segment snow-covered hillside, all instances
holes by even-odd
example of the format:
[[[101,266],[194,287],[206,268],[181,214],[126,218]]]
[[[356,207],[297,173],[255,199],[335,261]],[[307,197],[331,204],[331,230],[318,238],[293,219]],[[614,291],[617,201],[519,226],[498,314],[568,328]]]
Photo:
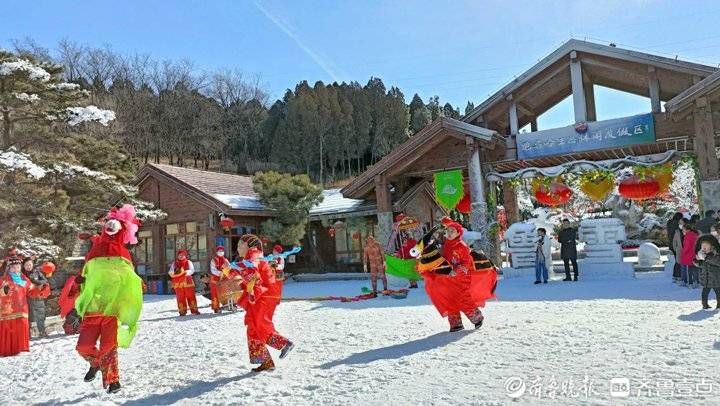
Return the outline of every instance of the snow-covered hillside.
[[[446,322],[437,315],[422,289],[412,291],[407,299],[382,298],[356,303],[293,301],[280,304],[275,325],[297,345],[287,359],[277,361],[278,370],[258,375],[249,373],[242,313],[213,315],[206,306],[203,316],[178,318],[172,297],[148,297],[140,330],[132,348],[120,352],[122,392],[114,396],[102,392],[100,378],[91,384],[81,382],[87,366],[74,351],[75,338],[58,335],[31,343],[31,353],[0,360],[3,379],[0,404],[187,404],[353,405],[508,404],[673,404],[716,404],[720,397],[718,312],[700,310],[699,291],[673,286],[664,274],[648,274],[632,280],[561,282],[535,286],[528,280],[500,281],[499,300],[488,303],[486,323],[481,330],[448,334]],[[364,282],[289,283],[285,296],[358,295]],[[629,380],[630,400],[622,392],[623,379]],[[614,378],[618,392],[611,398],[610,383]]]

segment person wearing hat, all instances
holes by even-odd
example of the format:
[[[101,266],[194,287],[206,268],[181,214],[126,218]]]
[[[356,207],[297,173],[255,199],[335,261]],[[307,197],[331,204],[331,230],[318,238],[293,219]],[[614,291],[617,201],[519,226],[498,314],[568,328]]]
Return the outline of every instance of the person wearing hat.
[[[228,260],[225,256],[225,250],[224,246],[218,246],[215,251],[216,253],[215,257],[211,260],[210,267],[210,276],[209,281],[211,300],[211,307],[216,314],[221,312],[221,309],[219,297],[218,284],[222,278],[225,270],[230,269],[230,264]]]
[[[142,280],[135,273],[127,246],[137,244],[136,234],[140,225],[132,205],[125,205],[120,208],[113,207],[108,214],[104,223],[102,233],[94,242],[86,257],[86,261],[80,276],[82,283],[80,295],[75,299],[75,309],[78,317],[82,318],[76,349],[79,355],[90,365],[84,378],[84,382],[92,382],[101,371],[103,388],[109,393],[115,393],[121,390],[119,372],[118,347],[128,348],[137,331],[143,301]]]
[[[274,370],[275,364],[269,352],[268,347],[280,350],[280,359],[285,358],[294,347],[293,343],[276,331],[273,321],[274,311],[280,302],[282,294],[282,281],[278,280],[275,273],[267,261],[263,259],[263,250],[262,243],[256,235],[246,234],[241,237],[237,249],[238,257],[242,259],[240,271],[245,282],[247,293],[239,300],[239,304],[246,310],[245,323],[247,330],[247,338],[250,364],[261,364],[252,371],[259,372]]]
[[[32,282],[21,271],[22,260],[19,256],[11,255],[4,260],[5,272],[0,279],[0,357],[12,356],[29,351],[30,326],[28,316],[28,306],[27,295],[30,290],[34,289]]]
[[[273,259],[270,264],[275,271],[276,277],[279,281],[284,281],[285,277],[284,273],[285,265],[285,260],[282,256],[283,251],[283,247],[277,243],[273,248],[273,252],[272,253]]]
[[[446,311],[451,332],[464,329],[462,322],[461,313],[465,314],[468,319],[478,328],[482,325],[484,317],[478,306],[484,305],[484,300],[475,300],[471,293],[472,285],[471,273],[475,271],[474,261],[470,249],[462,239],[464,231],[462,226],[448,217],[441,219],[446,231],[442,251],[442,255],[452,268],[451,273],[445,277],[445,283],[453,293],[452,298]]]
[[[172,286],[175,292],[178,311],[180,316],[185,316],[188,310],[195,315],[200,314],[198,310],[195,291],[195,284],[193,279],[194,269],[194,265],[188,258],[188,250],[181,249],[177,251],[176,260],[171,263],[168,274],[170,278]]]

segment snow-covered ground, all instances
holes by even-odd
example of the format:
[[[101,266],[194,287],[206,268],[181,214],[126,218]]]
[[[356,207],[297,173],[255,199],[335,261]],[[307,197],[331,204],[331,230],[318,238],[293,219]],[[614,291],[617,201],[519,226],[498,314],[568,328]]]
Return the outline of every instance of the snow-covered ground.
[[[434,311],[422,289],[412,290],[407,300],[384,298],[355,303],[296,301],[282,303],[277,312],[276,327],[296,342],[296,349],[284,360],[277,361],[277,371],[256,375],[249,373],[242,313],[214,315],[205,307],[202,316],[177,318],[173,298],[148,296],[140,329],[132,349],[120,351],[122,392],[114,396],[103,393],[99,377],[91,385],[81,381],[87,366],[73,350],[76,338],[57,335],[31,343],[31,353],[0,360],[2,384],[0,404],[129,404],[157,405],[176,404],[371,405],[490,404],[717,404],[720,399],[718,312],[700,310],[699,291],[672,285],[663,273],[649,273],[632,280],[607,280],[571,282],[553,281],[547,285],[533,286],[529,280],[501,280],[497,299],[486,306],[486,322],[481,330],[448,334],[446,322]],[[366,281],[289,283],[284,294],[289,297],[313,297],[323,295],[357,295]],[[622,391],[622,383],[629,382],[629,399]],[[616,397],[610,396],[611,379],[615,380]]]

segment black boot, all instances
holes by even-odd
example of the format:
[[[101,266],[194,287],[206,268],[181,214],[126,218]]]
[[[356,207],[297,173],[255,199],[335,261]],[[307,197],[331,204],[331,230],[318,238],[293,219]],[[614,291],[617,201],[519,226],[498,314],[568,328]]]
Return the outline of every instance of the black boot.
[[[280,359],[284,359],[293,349],[294,348],[294,344],[292,342],[288,341],[288,342],[281,350],[281,352],[279,356]]]
[[[121,386],[119,382],[114,382],[109,385],[107,392],[111,394],[113,394],[119,392],[121,388]]]
[[[565,280],[564,278],[563,281],[572,281],[572,279],[570,275],[571,274],[566,274]]]
[[[95,368],[91,366],[85,376],[84,379],[85,382],[90,382],[94,380],[96,376],[99,371],[99,368]]]
[[[712,307],[708,305],[710,304],[704,303],[702,305],[703,309],[709,309]]]
[[[458,324],[458,325],[451,326],[449,332],[455,332],[459,331],[464,330],[464,326],[462,324]]]

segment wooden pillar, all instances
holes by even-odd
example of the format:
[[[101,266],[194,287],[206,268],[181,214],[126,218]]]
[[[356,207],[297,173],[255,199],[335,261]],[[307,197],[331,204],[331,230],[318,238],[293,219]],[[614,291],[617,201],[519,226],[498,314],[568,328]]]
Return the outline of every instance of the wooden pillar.
[[[507,99],[510,103],[508,114],[509,128],[510,134],[506,138],[506,159],[517,159],[517,135],[519,132],[519,124],[517,108],[517,104],[513,99],[512,95],[508,95]]]
[[[648,67],[648,83],[649,95],[651,103],[651,109],[653,113],[657,113],[661,112],[660,88],[659,83],[657,76],[657,73],[654,67]]]
[[[520,221],[519,211],[519,207],[517,201],[517,196],[515,190],[511,186],[507,180],[502,183],[503,199],[503,206],[505,210],[508,224],[512,224],[516,222]]]
[[[378,239],[383,246],[385,246],[390,238],[392,233],[393,216],[392,203],[392,199],[387,181],[384,175],[378,175],[375,179],[375,187],[376,197],[377,215],[379,234]]]
[[[697,100],[693,113],[695,133],[694,147],[698,162],[700,179],[699,179],[702,210],[716,209],[720,208],[720,166],[716,154],[715,131],[710,103],[704,97]]]
[[[594,95],[594,87],[592,81],[586,80],[583,84],[583,89],[586,100],[586,107],[587,121],[597,121],[597,117],[595,100]]]
[[[587,120],[587,104],[583,84],[583,77],[582,73],[581,62],[575,51],[572,51],[570,55],[571,60],[570,64],[570,68],[572,91],[575,121],[577,123],[588,121]]]
[[[488,211],[486,199],[486,194],[485,181],[482,173],[480,147],[479,143],[472,137],[466,137],[466,142],[468,162],[468,182],[470,190],[471,206],[470,221],[472,231],[476,231],[481,233],[483,237],[479,242],[481,248],[484,252],[489,253],[493,251],[496,244],[491,240],[488,225]]]

